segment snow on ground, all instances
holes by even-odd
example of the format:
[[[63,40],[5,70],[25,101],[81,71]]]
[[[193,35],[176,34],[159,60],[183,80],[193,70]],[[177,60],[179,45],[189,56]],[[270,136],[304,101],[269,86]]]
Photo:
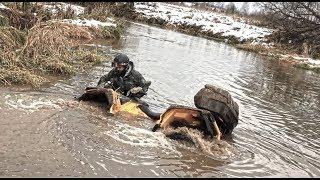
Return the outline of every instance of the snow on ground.
[[[295,55],[296,56],[286,55],[281,55],[282,58],[286,58],[291,57],[296,60],[299,62],[297,63],[304,63],[310,65],[312,67],[320,67],[320,59],[314,59],[310,58],[302,57]]]
[[[308,63],[310,64],[319,65],[320,67],[320,60],[316,60],[309,58],[307,58]]]
[[[0,4],[0,9],[9,9],[9,8],[5,6],[1,3]]]
[[[239,22],[235,21],[234,19],[228,16],[217,13],[201,10],[196,9],[188,7],[184,7],[171,4],[159,3],[154,2],[152,3],[143,3],[135,3],[135,7],[137,12],[143,13],[147,17],[161,18],[165,20],[172,24],[175,23],[188,23],[186,24],[201,26],[204,31],[208,30],[214,33],[222,33],[222,36],[229,36],[233,35],[238,38],[240,41],[249,39],[251,38],[256,39],[260,38],[261,39],[265,36],[270,34],[274,31],[271,29],[263,28],[251,25],[244,23],[244,19]]]
[[[81,20],[83,19],[63,19],[65,20],[61,20],[63,21],[61,22],[68,23],[80,26],[93,26],[98,28],[100,26],[112,26],[116,27],[116,23],[111,23],[115,21],[113,19],[109,19],[111,22],[103,22],[91,19],[92,20],[85,19]]]
[[[116,27],[115,20],[108,18],[109,22],[103,22],[92,19],[91,20],[85,19],[68,19],[60,20],[63,22],[72,24],[80,26],[91,26],[95,27],[104,26],[112,26]],[[80,6],[70,4],[66,3],[58,2],[54,2],[49,3],[43,3],[44,8],[49,10],[53,13],[57,13],[58,11],[58,9],[62,9],[65,11],[67,11],[69,7],[70,8],[75,11],[75,15],[83,14],[85,8]]]
[[[52,2],[50,3],[45,3],[43,4],[44,8],[49,10],[54,14],[58,12],[58,9],[62,9],[62,10],[66,11],[70,8],[71,9],[75,12],[75,15],[79,15],[84,13],[84,9],[86,8],[80,6],[74,5],[69,4],[61,2]]]
[[[258,4],[263,4],[263,2],[205,2],[211,6],[213,8],[221,8],[226,9],[233,3],[234,6],[236,11],[240,12],[244,12],[248,14],[252,14],[260,12],[263,10],[263,7]],[[194,3],[193,4],[194,6]]]
[[[186,6],[190,7],[194,4],[193,3],[187,2],[182,3]]]
[[[265,36],[270,34],[274,31],[271,29],[258,27],[253,25],[246,24],[244,20],[236,21],[232,17],[228,16],[218,13],[195,9],[191,7],[187,7],[157,2],[135,2],[135,10],[143,14],[148,18],[154,17],[163,19],[167,21],[171,24],[178,23],[186,23],[191,25],[202,26],[202,31],[211,31],[214,33],[221,33],[222,36],[229,36],[233,35],[241,40],[239,41],[251,39],[254,46],[258,44],[266,46],[273,46],[273,43],[265,43],[266,39]],[[317,59],[305,58],[297,56],[292,57],[300,62],[298,63],[306,63],[314,67],[320,67],[320,60]],[[251,6],[251,12],[257,10],[252,3]],[[241,7],[243,2],[239,3],[235,2],[236,7]],[[290,55],[280,55],[285,58]]]

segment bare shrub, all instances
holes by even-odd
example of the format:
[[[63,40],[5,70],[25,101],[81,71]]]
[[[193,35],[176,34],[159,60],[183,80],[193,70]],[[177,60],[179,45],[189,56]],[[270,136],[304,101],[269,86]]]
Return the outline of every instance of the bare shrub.
[[[71,7],[72,6],[68,6],[66,10],[65,11],[62,7],[56,6],[55,7],[56,11],[57,9],[57,13],[55,13],[52,17],[52,19],[72,19],[76,17],[75,12]]]
[[[117,17],[121,17],[133,19],[136,17],[136,14],[134,10],[134,3],[132,2],[119,2],[115,3],[112,3],[109,7],[110,13]]]
[[[121,17],[133,19],[135,18],[136,14],[134,10],[134,6],[133,2],[95,2],[91,3],[87,2],[80,3],[75,3],[85,7],[85,13],[79,17],[91,18],[96,19],[102,21],[107,21],[109,17]]]
[[[320,2],[265,2],[264,5],[265,12],[268,16],[268,19],[266,19],[271,27],[273,27],[277,31],[270,36],[269,35],[269,39],[277,43],[284,44],[291,49],[301,54],[306,53],[306,55],[316,58],[320,58]],[[304,50],[306,46],[309,46],[308,50]]]
[[[232,14],[236,12],[236,7],[234,3],[232,2],[228,3],[230,4],[226,4],[228,5],[224,8],[226,8],[226,13],[228,13]]]
[[[95,19],[101,21],[107,21],[110,16],[111,18],[111,15],[109,9],[112,3],[113,2],[101,2],[85,3],[84,1],[84,4],[81,4],[85,7],[85,11],[83,15],[80,16],[83,17],[90,19]]]

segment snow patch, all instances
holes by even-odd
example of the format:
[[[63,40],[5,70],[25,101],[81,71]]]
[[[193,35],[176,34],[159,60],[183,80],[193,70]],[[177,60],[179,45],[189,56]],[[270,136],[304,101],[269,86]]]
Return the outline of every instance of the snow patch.
[[[234,4],[237,11],[242,12],[245,8],[248,14],[250,14],[260,12],[262,8],[258,6],[258,2],[221,2],[222,4],[221,6],[225,9],[231,4],[229,3],[233,3]]]
[[[214,33],[220,33],[224,36],[230,36],[232,35],[240,39],[240,41],[250,39],[256,39],[262,38],[267,35],[271,34],[274,31],[271,29],[258,27],[244,23],[244,20],[236,20],[231,17],[224,15],[218,13],[195,9],[193,8],[180,6],[171,4],[161,3],[153,3],[152,5],[149,3],[145,3],[135,3],[135,7],[136,11],[144,14],[148,18],[154,17],[163,19],[167,21],[171,24],[178,23],[182,24],[185,23],[191,25],[202,26],[202,31],[211,31]]]
[[[193,3],[187,2],[183,2],[184,5],[190,7],[194,4]]]
[[[1,3],[0,4],[0,9],[10,9]]]
[[[303,61],[308,64],[312,65],[316,65],[316,66],[320,65],[320,60],[318,59],[307,58],[296,56],[293,57],[293,58],[298,60]]]
[[[318,59],[309,59],[311,58],[307,59],[307,60],[309,64],[320,65],[320,60]]]
[[[35,99],[32,97],[27,96],[25,95],[21,95],[21,97],[17,99],[16,98],[11,98],[11,96],[6,96],[5,99],[6,99],[5,104],[12,108],[17,109],[24,110],[28,112],[32,112],[37,111],[41,109],[50,109],[54,108],[56,109],[60,109],[61,107],[57,105],[54,101],[43,98]]]
[[[43,5],[45,9],[51,10],[50,11],[54,14],[56,14],[58,11],[58,9],[62,9],[62,10],[66,11],[70,8],[71,9],[75,12],[75,15],[79,15],[84,13],[84,10],[85,8],[81,6],[68,4],[66,3],[59,2],[55,3],[47,3]]]
[[[112,26],[116,27],[116,24],[111,22],[103,22],[91,19],[92,20],[82,19],[84,20],[78,19],[65,19],[63,20],[62,21],[62,22],[76,25],[81,26],[91,26],[99,28],[97,27],[102,26]],[[111,19],[110,21],[115,21]]]
[[[266,36],[272,34],[274,30],[272,29],[264,28],[248,24],[246,24],[244,20],[240,18],[238,19],[233,19],[232,17],[219,13],[192,8],[193,4],[189,4],[183,3],[187,6],[181,6],[177,5],[158,2],[147,3],[141,2],[135,2],[135,10],[140,13],[141,13],[147,18],[159,18],[164,20],[171,24],[183,24],[201,26],[202,31],[208,31],[214,33],[218,33],[224,36],[235,36],[240,42],[243,41],[250,40],[252,45],[262,45],[267,47],[271,47],[275,44],[267,42]],[[244,9],[244,6],[246,6],[247,13],[251,13],[260,11],[261,9],[256,2],[233,2],[237,10],[240,11]],[[306,63],[313,66],[320,66],[320,60],[318,60],[296,56],[292,57],[294,59],[298,60],[302,63]],[[212,2],[212,6],[224,8],[232,2]],[[281,55],[283,58],[289,55]]]

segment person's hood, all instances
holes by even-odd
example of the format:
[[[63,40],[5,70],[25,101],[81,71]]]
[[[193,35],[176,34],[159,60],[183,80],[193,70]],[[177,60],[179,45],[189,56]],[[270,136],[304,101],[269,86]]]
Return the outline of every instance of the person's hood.
[[[131,73],[134,68],[134,65],[132,61],[129,61],[127,68],[124,70],[126,72],[121,72],[121,75],[119,75],[123,77],[123,78],[127,76]],[[118,73],[120,72],[116,72],[118,71],[114,68],[114,70],[117,74]]]
[[[129,61],[128,66],[126,70],[126,72],[124,76],[125,77],[129,75],[132,71],[134,69],[134,65],[132,61]]]

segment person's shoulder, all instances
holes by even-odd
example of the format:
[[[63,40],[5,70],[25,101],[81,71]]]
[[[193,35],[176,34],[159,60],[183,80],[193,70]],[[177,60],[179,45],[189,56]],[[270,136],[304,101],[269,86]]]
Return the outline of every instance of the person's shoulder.
[[[115,73],[115,69],[113,68],[107,73],[110,75]]]

